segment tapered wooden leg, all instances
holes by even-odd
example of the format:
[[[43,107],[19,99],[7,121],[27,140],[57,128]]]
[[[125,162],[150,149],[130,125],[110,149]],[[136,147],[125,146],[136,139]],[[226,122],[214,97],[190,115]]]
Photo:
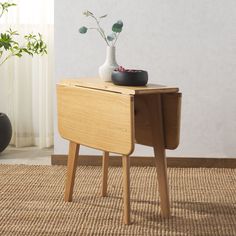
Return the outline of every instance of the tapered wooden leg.
[[[71,202],[72,200],[73,191],[75,176],[76,171],[77,163],[79,148],[80,145],[70,141],[69,148],[69,152],[67,164],[67,174],[65,190],[64,200],[67,202]]]
[[[102,166],[102,197],[106,197],[107,195],[107,190],[108,174],[109,158],[109,152],[105,152],[103,153]]]
[[[160,146],[155,146],[154,149],[156,165],[157,172],[157,176],[159,187],[160,201],[161,211],[161,215],[164,217],[169,217],[170,215],[170,210],[169,193],[168,186],[167,171],[167,167],[165,154],[165,150],[160,150]]]
[[[163,217],[167,217],[171,214],[170,213],[169,190],[168,189],[167,168],[165,152],[165,147],[163,119],[162,108],[161,97],[160,93],[155,95],[150,95],[148,99],[148,103],[150,122],[152,127],[153,145],[157,172],[157,176],[159,188],[161,214]]]
[[[125,224],[130,224],[130,157],[128,156],[122,156],[122,160],[123,178],[123,192],[124,210],[123,219]]]

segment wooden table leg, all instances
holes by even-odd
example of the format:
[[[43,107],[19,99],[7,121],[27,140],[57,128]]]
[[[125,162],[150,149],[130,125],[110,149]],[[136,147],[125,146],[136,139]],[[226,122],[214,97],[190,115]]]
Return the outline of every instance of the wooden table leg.
[[[122,156],[122,160],[123,178],[123,190],[124,212],[123,219],[125,224],[130,224],[130,158],[131,157],[123,155],[125,156]]]
[[[154,94],[156,95],[152,95],[148,96],[147,104],[148,104],[150,122],[152,127],[153,146],[154,150],[156,166],[158,183],[159,187],[160,200],[161,214],[163,217],[167,217],[171,214],[170,213],[169,190],[168,189],[167,168],[165,152],[164,130],[162,109],[161,96],[160,94]]]
[[[64,200],[67,202],[71,202],[72,200],[73,191],[75,176],[77,164],[78,154],[80,145],[71,141],[70,140],[69,148],[69,152],[67,164],[67,176],[65,190]]]
[[[105,152],[103,153],[102,166],[102,197],[106,197],[107,195],[107,190],[108,174],[109,158],[109,152]]]

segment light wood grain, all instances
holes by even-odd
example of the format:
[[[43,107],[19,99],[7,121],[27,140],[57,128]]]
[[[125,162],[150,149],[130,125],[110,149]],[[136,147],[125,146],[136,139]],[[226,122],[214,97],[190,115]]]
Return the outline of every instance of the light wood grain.
[[[162,104],[163,122],[164,126],[164,131],[165,145],[166,149],[171,149],[171,150],[175,149],[179,146],[180,140],[180,133],[181,113],[181,106],[182,94],[180,93],[169,93],[165,94],[161,94]]]
[[[160,204],[161,208],[161,215],[164,217],[168,217],[170,214],[169,189],[168,191],[167,167],[166,163],[165,148],[164,132],[163,119],[162,108],[161,95],[150,95],[148,100],[147,101],[148,108],[150,120],[152,128],[153,145],[155,157],[157,173],[157,177],[159,186]]]
[[[123,218],[124,224],[128,224],[127,225],[131,223],[130,216],[130,158],[131,157],[123,155],[125,156],[122,156],[122,160],[123,178],[123,195],[124,207]]]
[[[60,135],[64,138],[83,145],[110,152],[128,155],[132,153],[134,148],[134,121],[133,112],[134,108],[133,103],[133,96],[107,92],[104,91],[87,89],[83,88],[58,85],[57,88],[58,114],[58,126]]]
[[[70,140],[70,148],[68,162],[67,182],[66,186],[65,197],[65,201],[71,201],[72,197],[78,148],[77,143],[104,151],[103,162],[102,196],[107,196],[108,164],[109,152],[122,154],[123,178],[123,188],[124,210],[123,219],[125,224],[130,224],[130,159],[129,155],[133,152],[134,146],[134,134],[137,143],[153,146],[154,150],[157,173],[157,177],[159,188],[161,215],[167,218],[170,214],[170,208],[165,148],[173,149],[177,147],[179,143],[181,95],[176,87],[168,87],[160,85],[149,85],[141,87],[136,87],[116,86],[109,82],[103,82],[100,80],[78,79],[80,80],[66,80],[57,85],[58,107],[58,125],[61,136],[66,139]]]
[[[162,99],[162,103],[163,119],[164,127],[165,147],[168,149],[174,149],[178,147],[180,138],[180,121],[181,97],[181,93],[169,93],[165,94],[161,94]],[[152,131],[152,126],[151,126],[147,102],[148,104],[148,99],[152,99],[152,95],[137,95],[134,97],[135,121],[135,139],[136,143],[151,146],[153,146]],[[159,109],[156,107],[152,107],[152,109]]]
[[[178,88],[177,87],[173,87],[161,85],[153,84],[148,84],[145,86],[119,86],[115,85],[111,82],[105,82],[98,78],[80,78],[78,79],[67,79],[60,82],[61,85],[71,86],[74,87],[78,86],[79,87],[83,87],[87,88],[107,91],[133,95],[138,94],[161,93],[167,93],[178,92]]]
[[[108,152],[104,152],[103,154],[102,163],[102,197],[106,197],[107,195],[107,190],[108,174],[109,158],[109,154]]]
[[[77,164],[78,155],[79,149],[79,145],[73,142],[70,142],[69,147],[69,153],[67,163],[67,174],[65,190],[64,200],[67,202],[71,202],[72,200],[73,191],[75,176]]]

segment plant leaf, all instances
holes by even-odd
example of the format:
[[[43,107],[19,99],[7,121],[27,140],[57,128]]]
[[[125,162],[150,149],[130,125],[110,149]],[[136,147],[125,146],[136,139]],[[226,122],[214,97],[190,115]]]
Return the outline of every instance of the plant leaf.
[[[116,36],[115,37],[115,33],[113,33],[107,36],[107,38],[108,41],[113,41],[114,40]]]
[[[22,54],[21,53],[17,53],[16,55],[15,53],[15,56],[20,57],[22,57]]]
[[[88,28],[84,26],[80,28],[79,31],[81,34],[85,34],[87,32]]]
[[[120,33],[122,31],[122,27],[124,26],[120,25],[122,24],[116,23],[114,25],[113,23],[112,30],[112,31],[116,33]]]
[[[104,15],[103,15],[99,17],[100,19],[103,18],[107,17],[107,14],[106,14]]]
[[[123,27],[123,21],[122,20],[118,20],[117,23],[118,24],[122,25],[120,26]]]

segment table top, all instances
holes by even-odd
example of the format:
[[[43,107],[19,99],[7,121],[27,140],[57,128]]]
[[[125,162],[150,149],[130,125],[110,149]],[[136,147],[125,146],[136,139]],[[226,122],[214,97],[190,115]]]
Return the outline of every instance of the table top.
[[[124,94],[128,94],[132,95],[139,94],[163,93],[175,93],[179,91],[178,87],[171,87],[162,85],[154,84],[148,84],[145,86],[121,86],[115,85],[111,82],[105,82],[98,78],[76,78],[74,79],[70,79],[62,80],[58,85],[70,86],[75,87],[81,87],[100,90],[119,93]]]

